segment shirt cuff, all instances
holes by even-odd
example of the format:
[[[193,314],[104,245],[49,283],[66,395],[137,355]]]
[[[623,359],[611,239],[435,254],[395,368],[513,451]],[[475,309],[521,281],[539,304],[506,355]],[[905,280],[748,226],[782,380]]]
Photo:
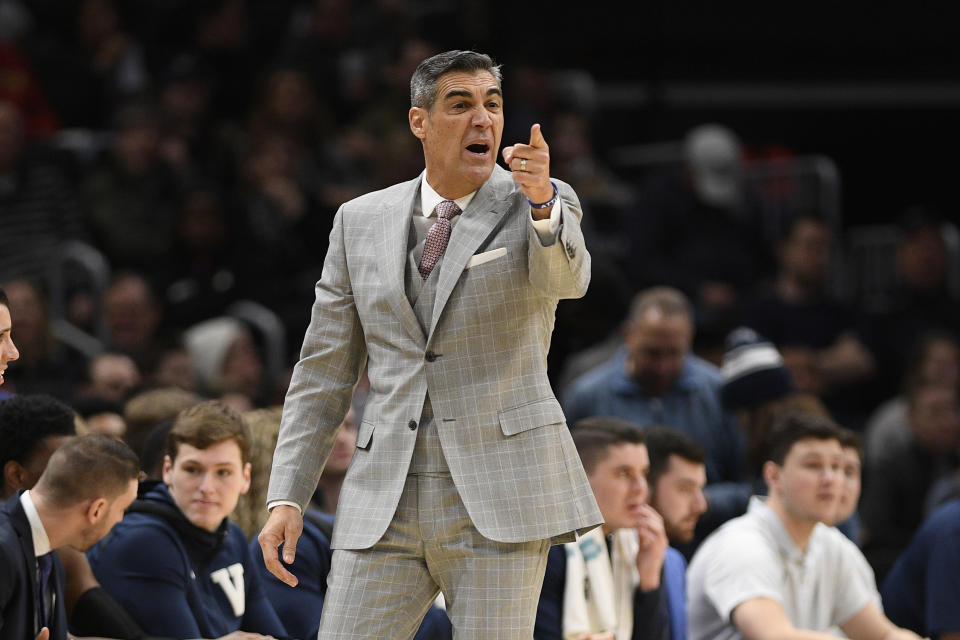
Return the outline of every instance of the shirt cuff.
[[[537,220],[533,219],[531,213],[531,221],[542,245],[546,247],[554,244],[558,235],[561,223],[561,202],[559,197],[551,209],[550,217],[545,219]]]
[[[291,506],[297,508],[297,510],[301,512],[302,516],[303,511],[298,503],[292,501],[284,500],[275,500],[267,503],[267,508],[270,512],[274,507],[282,505]]]

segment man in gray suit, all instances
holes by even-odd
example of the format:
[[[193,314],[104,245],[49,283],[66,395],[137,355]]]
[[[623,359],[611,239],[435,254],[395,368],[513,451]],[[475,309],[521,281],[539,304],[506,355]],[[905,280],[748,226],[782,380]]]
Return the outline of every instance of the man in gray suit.
[[[423,143],[426,169],[418,178],[347,202],[337,213],[302,352],[287,393],[268,495],[270,517],[259,537],[268,569],[292,587],[297,582],[277,558],[281,542],[284,563],[293,562],[302,516],[350,403],[353,388],[366,362],[370,386],[355,452],[342,486],[332,543],[334,554],[319,638],[410,638],[439,590],[444,594],[456,638],[531,638],[548,549],[603,521],[546,374],[546,360],[558,299],[583,296],[590,278],[590,259],[580,230],[580,203],[570,186],[549,177],[549,150],[538,125],[532,125],[529,143],[503,148],[507,171],[495,164],[504,122],[500,70],[487,55],[452,50],[422,61],[411,79],[410,129]]]

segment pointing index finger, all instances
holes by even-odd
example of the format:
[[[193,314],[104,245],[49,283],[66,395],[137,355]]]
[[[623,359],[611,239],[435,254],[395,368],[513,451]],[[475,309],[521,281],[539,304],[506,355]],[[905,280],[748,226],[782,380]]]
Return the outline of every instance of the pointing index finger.
[[[547,146],[541,131],[541,124],[533,124],[531,128],[530,139],[529,146],[536,148],[543,148]]]

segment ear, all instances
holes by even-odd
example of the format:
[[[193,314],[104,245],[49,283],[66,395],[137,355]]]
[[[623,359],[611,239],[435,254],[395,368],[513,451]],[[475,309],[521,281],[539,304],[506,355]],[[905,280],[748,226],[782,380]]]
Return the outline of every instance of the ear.
[[[416,137],[422,140],[426,137],[426,130],[427,110],[421,107],[412,107],[408,113],[408,118],[411,131]]]
[[[101,496],[90,501],[87,507],[85,515],[87,520],[90,524],[94,524],[104,517],[108,510],[109,506],[106,499]]]
[[[250,487],[251,479],[251,474],[252,466],[250,462],[247,462],[243,467],[242,474],[243,482],[241,486],[240,494],[245,495],[248,491]]]
[[[764,479],[767,485],[769,493],[773,493],[774,487],[779,487],[781,467],[774,462],[768,460],[763,465],[762,471]]]
[[[172,483],[172,461],[169,455],[165,455],[164,458],[162,468],[162,477],[164,484],[170,486]]]
[[[23,480],[25,476],[25,470],[21,464],[14,460],[10,460],[3,466],[3,488],[12,495],[20,488],[26,488],[23,484]]]

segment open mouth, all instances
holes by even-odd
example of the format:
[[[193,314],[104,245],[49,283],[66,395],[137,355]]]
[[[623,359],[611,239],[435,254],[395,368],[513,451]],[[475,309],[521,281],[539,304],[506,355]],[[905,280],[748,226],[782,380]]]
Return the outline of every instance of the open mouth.
[[[489,150],[489,145],[485,143],[475,143],[467,146],[466,149],[472,153],[480,155],[485,155]]]

